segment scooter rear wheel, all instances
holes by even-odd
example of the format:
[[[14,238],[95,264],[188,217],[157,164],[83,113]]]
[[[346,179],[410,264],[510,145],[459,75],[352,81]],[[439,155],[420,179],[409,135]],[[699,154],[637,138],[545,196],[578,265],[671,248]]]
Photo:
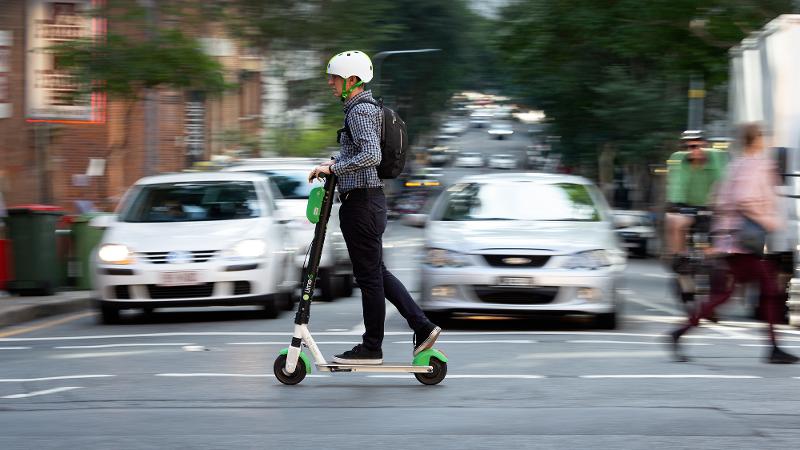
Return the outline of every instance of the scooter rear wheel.
[[[447,363],[432,357],[429,364],[432,366],[433,370],[431,373],[416,373],[414,374],[417,380],[423,384],[428,385],[435,385],[443,381],[447,373]]]
[[[288,375],[285,371],[285,367],[287,356],[283,354],[277,357],[274,363],[273,370],[274,368],[274,374],[280,382],[286,385],[295,385],[301,382],[306,377],[306,368],[303,361],[299,360],[294,372]]]

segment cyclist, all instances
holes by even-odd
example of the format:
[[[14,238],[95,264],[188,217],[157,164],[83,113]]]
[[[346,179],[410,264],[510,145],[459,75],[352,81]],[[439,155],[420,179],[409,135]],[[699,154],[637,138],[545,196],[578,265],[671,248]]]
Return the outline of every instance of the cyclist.
[[[667,193],[668,208],[665,220],[667,256],[671,259],[673,269],[677,272],[681,273],[687,261],[686,234],[697,220],[696,212],[707,210],[714,186],[724,175],[727,157],[723,152],[705,148],[707,143],[701,130],[687,130],[682,133],[681,140],[684,148],[672,154],[668,160]]]

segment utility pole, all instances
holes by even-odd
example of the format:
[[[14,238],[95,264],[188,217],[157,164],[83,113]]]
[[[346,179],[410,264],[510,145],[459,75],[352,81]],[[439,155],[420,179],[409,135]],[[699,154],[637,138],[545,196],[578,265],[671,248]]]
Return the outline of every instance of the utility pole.
[[[690,80],[688,94],[688,112],[687,129],[692,130],[702,130],[704,127],[704,102],[705,96],[704,81],[702,76],[693,75]]]
[[[144,106],[145,132],[145,175],[152,175],[158,172],[159,156],[159,128],[158,117],[159,109],[157,88],[147,88],[145,94]],[[156,35],[156,29],[158,21],[156,5],[154,0],[138,0],[139,4],[145,8],[147,24],[145,32],[146,37],[151,40],[155,39]]]

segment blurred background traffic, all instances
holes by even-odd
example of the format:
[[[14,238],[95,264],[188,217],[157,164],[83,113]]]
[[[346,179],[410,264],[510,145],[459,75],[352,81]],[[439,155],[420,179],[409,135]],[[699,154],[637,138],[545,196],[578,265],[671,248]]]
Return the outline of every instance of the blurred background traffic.
[[[335,137],[342,120],[341,107],[325,87],[324,63],[336,51],[357,47],[373,57],[376,76],[370,88],[406,120],[413,145],[404,174],[386,185],[391,217],[402,224],[422,227],[445,216],[446,203],[463,190],[475,189],[473,201],[509,202],[508,197],[479,193],[500,180],[511,180],[532,196],[515,207],[596,211],[567,221],[601,221],[612,238],[580,248],[561,248],[570,235],[552,235],[550,243],[521,242],[522,253],[505,256],[526,258],[540,250],[561,256],[582,254],[597,267],[621,267],[623,250],[644,258],[661,253],[669,157],[681,148],[682,130],[704,130],[709,148],[735,153],[734,130],[740,122],[761,121],[783,149],[782,173],[793,172],[798,145],[797,92],[790,81],[798,74],[790,49],[798,43],[798,3],[789,0],[564,2],[532,0],[504,1],[298,1],[6,0],[0,7],[0,184],[8,213],[4,261],[15,248],[2,276],[13,290],[28,287],[25,272],[48,266],[47,281],[30,285],[48,291],[64,285],[89,286],[96,270],[99,298],[133,300],[291,295],[293,275],[276,272],[282,257],[300,271],[312,230],[301,209],[309,192],[301,173],[336,151]],[[140,264],[160,251],[177,265],[227,260],[221,271],[263,264],[249,260],[283,254],[270,274],[208,281],[193,268],[179,278],[130,280],[113,265]],[[324,299],[350,295],[354,285],[334,223],[322,286]],[[230,229],[231,222],[270,217],[267,234],[214,239],[215,230]],[[501,286],[500,303],[525,303],[504,290],[539,296],[531,278]],[[577,284],[571,297],[588,303],[601,296],[613,304],[612,291]],[[527,222],[565,219],[500,211],[509,219]],[[420,265],[431,268],[431,248],[432,231],[427,229]],[[208,222],[209,229],[164,227],[162,222]],[[791,236],[781,252],[793,261],[797,237]],[[58,263],[21,262],[43,251]],[[204,245],[175,244],[177,237],[190,234]],[[504,177],[509,173],[549,173],[550,178]],[[455,294],[447,283],[428,287],[440,294]],[[525,181],[563,188],[523,189]],[[266,175],[263,187],[241,172]],[[560,302],[555,292],[546,293],[539,303]],[[41,237],[58,228],[62,242]],[[29,222],[47,222],[36,236]],[[787,193],[793,190],[794,177],[783,177]],[[120,213],[92,223],[96,214]],[[793,204],[786,207],[787,216],[798,217]],[[255,286],[267,276],[269,288]],[[476,292],[458,294],[479,300]],[[606,315],[614,309],[591,310]]]

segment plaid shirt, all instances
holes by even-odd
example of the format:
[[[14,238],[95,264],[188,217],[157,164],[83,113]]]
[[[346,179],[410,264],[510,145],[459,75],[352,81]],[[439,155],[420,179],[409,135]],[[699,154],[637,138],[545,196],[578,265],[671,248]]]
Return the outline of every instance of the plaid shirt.
[[[353,189],[383,187],[383,183],[378,176],[377,169],[382,157],[380,143],[381,111],[375,104],[367,103],[357,103],[365,99],[374,100],[370,91],[364,91],[347,100],[344,106],[345,120],[349,119],[349,123],[352,139],[344,132],[341,136],[341,152],[334,156],[335,162],[331,167],[332,172],[338,177],[338,189],[341,195]]]

